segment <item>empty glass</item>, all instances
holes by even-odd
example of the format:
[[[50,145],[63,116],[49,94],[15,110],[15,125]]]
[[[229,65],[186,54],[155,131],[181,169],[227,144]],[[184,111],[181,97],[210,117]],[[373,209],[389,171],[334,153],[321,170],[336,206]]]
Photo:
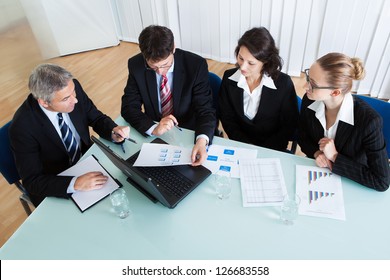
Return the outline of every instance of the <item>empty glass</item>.
[[[127,198],[125,190],[121,188],[119,188],[110,193],[110,197],[111,203],[116,214],[116,215],[122,219],[128,217],[131,211],[130,210],[129,202]]]
[[[214,183],[216,190],[217,197],[222,200],[228,199],[230,197],[231,193],[231,182],[230,171],[220,170],[215,174],[214,175]]]
[[[281,207],[281,210],[280,217],[283,223],[287,225],[293,225],[298,216],[298,212],[300,201],[299,195],[295,195],[290,198],[287,194],[284,198],[283,203]]]

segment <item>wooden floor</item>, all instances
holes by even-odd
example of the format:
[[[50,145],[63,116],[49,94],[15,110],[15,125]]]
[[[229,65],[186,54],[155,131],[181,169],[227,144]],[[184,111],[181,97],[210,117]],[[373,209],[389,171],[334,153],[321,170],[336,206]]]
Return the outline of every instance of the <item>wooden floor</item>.
[[[122,42],[118,46],[109,48],[92,51],[46,60],[42,58],[38,45],[27,22],[23,20],[9,29],[0,33],[0,102],[1,106],[0,121],[1,127],[11,119],[14,113],[29,93],[27,83],[31,70],[38,64],[45,62],[56,63],[66,68],[80,81],[84,89],[99,109],[114,119],[120,115],[120,103],[127,77],[127,59],[140,51],[137,44]],[[10,186],[4,178],[0,175],[0,246],[2,246],[27,217],[18,199],[20,193],[14,186]],[[234,65],[208,60],[210,71],[222,76],[225,70],[233,67]],[[300,78],[293,78],[298,94],[302,96],[304,79]]]

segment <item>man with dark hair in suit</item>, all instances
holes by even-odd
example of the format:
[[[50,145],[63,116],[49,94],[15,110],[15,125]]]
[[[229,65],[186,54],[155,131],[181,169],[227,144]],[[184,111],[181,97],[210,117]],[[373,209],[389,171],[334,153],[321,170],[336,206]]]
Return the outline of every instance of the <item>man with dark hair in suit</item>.
[[[60,173],[76,163],[80,157],[92,144],[89,131],[89,125],[103,138],[117,142],[121,142],[129,136],[130,128],[126,126],[119,126],[109,117],[99,111],[83,90],[79,82],[73,78],[72,74],[60,66],[49,64],[41,64],[34,69],[29,79],[29,88],[31,93],[15,113],[9,132],[12,149],[19,174],[33,204],[37,207],[45,197],[50,196],[67,198],[69,194],[78,191],[87,191],[101,188],[108,178],[99,172],[89,172],[79,177],[65,176],[56,176]]]
[[[211,143],[215,130],[216,118],[212,100],[212,94],[208,79],[208,67],[205,59],[190,52],[175,48],[173,32],[165,27],[152,25],[144,29],[139,36],[139,44],[141,53],[129,59],[128,64],[129,75],[122,99],[121,113],[123,118],[142,134],[150,136],[159,136],[179,125],[195,131],[195,143],[192,153],[192,159],[193,165],[200,165],[207,157],[206,146]]]

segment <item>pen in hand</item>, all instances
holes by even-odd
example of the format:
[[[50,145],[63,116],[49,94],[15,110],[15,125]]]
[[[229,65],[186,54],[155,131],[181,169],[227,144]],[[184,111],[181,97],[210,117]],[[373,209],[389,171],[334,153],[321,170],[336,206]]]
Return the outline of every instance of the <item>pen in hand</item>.
[[[132,142],[136,144],[138,143],[134,140],[130,138],[126,138],[115,132],[112,133],[119,137],[124,138],[124,139]]]
[[[123,143],[120,144],[123,154],[124,153],[125,154],[126,153],[125,150]]]

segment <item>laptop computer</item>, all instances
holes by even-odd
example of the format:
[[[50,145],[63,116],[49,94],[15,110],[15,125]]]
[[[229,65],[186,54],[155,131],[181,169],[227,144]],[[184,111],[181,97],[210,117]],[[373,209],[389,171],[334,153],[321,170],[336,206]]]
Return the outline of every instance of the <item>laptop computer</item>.
[[[152,167],[134,167],[133,165],[140,152],[139,151],[126,160],[121,157],[113,151],[96,137],[92,136],[91,139],[120,170],[128,177],[127,180],[130,183],[155,203],[158,202],[169,208],[173,208],[210,175],[212,172],[203,166],[180,165],[174,166]],[[153,143],[168,144],[158,137],[151,142]]]

